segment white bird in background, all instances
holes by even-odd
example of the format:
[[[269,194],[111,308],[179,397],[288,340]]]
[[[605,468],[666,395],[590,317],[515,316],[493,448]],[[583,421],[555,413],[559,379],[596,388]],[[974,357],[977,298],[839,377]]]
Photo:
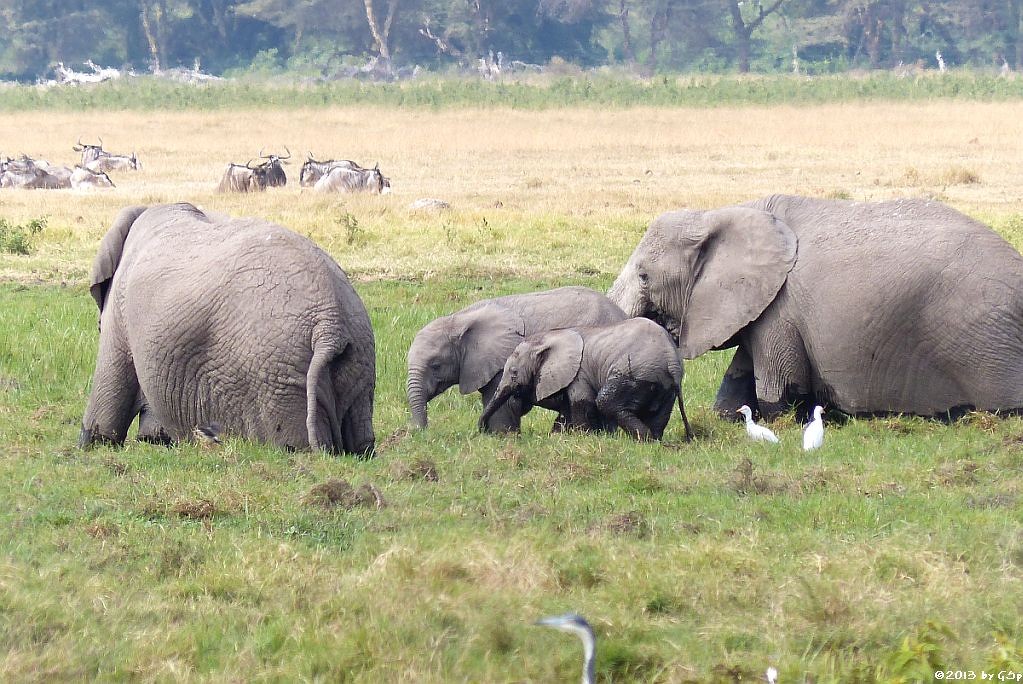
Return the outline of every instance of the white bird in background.
[[[766,679],[769,684],[777,684],[778,676],[778,669],[772,666],[767,668],[766,673]]]
[[[773,443],[778,443],[779,439],[771,430],[754,422],[752,418],[752,410],[746,405],[742,405],[736,412],[745,416],[745,424],[747,433],[752,440],[757,441],[765,441]]]
[[[805,427],[803,437],[803,447],[804,451],[809,451],[818,448],[822,445],[824,437],[824,425],[822,417],[824,411],[823,407],[818,405],[814,407],[813,420]]]
[[[595,684],[596,680],[595,672],[596,664],[596,641],[594,633],[585,619],[577,614],[569,613],[560,616],[543,618],[537,621],[535,624],[550,627],[575,634],[581,639],[584,649],[584,661],[582,679],[582,684]]]

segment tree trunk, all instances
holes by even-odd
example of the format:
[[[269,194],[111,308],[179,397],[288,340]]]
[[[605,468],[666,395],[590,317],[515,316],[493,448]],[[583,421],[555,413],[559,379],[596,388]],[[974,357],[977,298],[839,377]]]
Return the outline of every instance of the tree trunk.
[[[652,74],[656,72],[658,65],[658,47],[665,37],[667,28],[671,13],[670,5],[666,7],[658,8],[651,17],[650,26],[650,52],[647,63],[648,70]]]
[[[393,73],[391,61],[391,54],[388,41],[393,20],[399,0],[388,0],[387,15],[382,27],[379,23],[374,11],[373,0],[364,0],[365,9],[370,30],[376,44],[377,51],[384,70],[389,74]]]
[[[1014,68],[1018,70],[1023,69],[1023,1],[1019,0],[1013,0],[1011,8],[1014,27],[1012,38],[1014,50],[1008,53],[1010,56],[1014,54],[1015,60]]]
[[[146,2],[141,4],[140,17],[141,23],[146,38],[153,63],[154,72],[162,71],[163,63],[161,57],[162,49],[159,36],[158,23],[159,19],[153,17],[153,14],[159,15],[159,8],[154,13]]]
[[[627,4],[627,0],[620,0],[619,11],[618,17],[622,26],[623,38],[623,54],[626,61],[629,65],[635,65],[635,54],[631,42],[631,33],[629,19],[629,9]]]
[[[740,73],[749,73],[750,69],[751,37],[749,33],[744,31],[736,33],[736,39],[738,51],[738,67]]]

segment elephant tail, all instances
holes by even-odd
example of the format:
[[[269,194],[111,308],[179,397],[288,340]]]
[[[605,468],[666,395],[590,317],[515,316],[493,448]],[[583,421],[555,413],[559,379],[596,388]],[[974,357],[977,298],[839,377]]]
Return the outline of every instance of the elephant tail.
[[[331,362],[338,354],[338,350],[327,344],[315,344],[306,379],[307,401],[306,423],[309,443],[311,450],[323,449],[330,451],[342,449],[341,428],[330,373]],[[324,424],[329,425],[329,432],[323,430]]]
[[[685,441],[689,442],[693,440],[694,436],[685,410],[682,391],[681,390],[681,383],[677,390],[677,401],[679,412],[683,421],[685,430]]]

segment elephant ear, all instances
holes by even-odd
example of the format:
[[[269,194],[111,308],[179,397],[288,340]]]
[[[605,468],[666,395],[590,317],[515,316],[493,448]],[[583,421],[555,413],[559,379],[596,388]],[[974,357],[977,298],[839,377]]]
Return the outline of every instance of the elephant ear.
[[[781,288],[795,263],[798,239],[789,227],[770,213],[745,207],[731,207],[705,212],[702,216],[704,235],[693,271],[695,275],[679,334],[679,347],[684,358],[694,358],[711,349],[723,344],[764,311]]]
[[[133,223],[149,207],[145,206],[132,206],[121,210],[110,228],[102,239],[97,253],[94,259],[90,280],[90,292],[102,313],[110,283],[119,264],[125,243]]]
[[[459,380],[459,389],[462,394],[478,391],[501,372],[507,359],[515,348],[525,337],[525,320],[512,310],[494,303],[488,303],[465,312],[467,324],[460,332],[457,344],[462,350]]]
[[[543,342],[537,352],[541,354],[536,383],[536,400],[540,401],[563,389],[576,378],[581,365],[584,340],[576,330],[564,329],[543,334]]]

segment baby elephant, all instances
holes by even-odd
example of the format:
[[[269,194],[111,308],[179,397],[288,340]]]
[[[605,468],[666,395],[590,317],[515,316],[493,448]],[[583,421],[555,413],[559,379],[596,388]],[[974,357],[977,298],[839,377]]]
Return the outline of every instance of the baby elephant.
[[[612,431],[620,426],[636,439],[660,439],[668,422],[676,398],[688,441],[692,439],[692,431],[685,412],[681,389],[683,365],[677,349],[668,333],[649,319],[636,318],[601,327],[571,328],[534,334],[518,345],[506,362],[500,384],[478,423],[482,431],[488,418],[511,398],[518,398],[524,411],[536,405],[556,411],[566,418],[566,426],[579,429]],[[563,426],[555,423],[555,431]]]

